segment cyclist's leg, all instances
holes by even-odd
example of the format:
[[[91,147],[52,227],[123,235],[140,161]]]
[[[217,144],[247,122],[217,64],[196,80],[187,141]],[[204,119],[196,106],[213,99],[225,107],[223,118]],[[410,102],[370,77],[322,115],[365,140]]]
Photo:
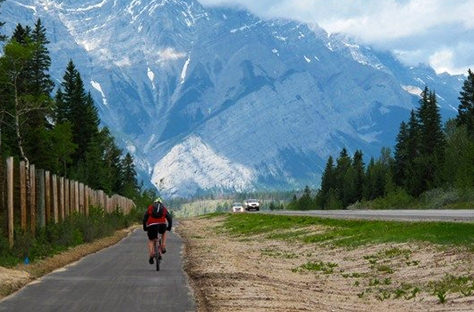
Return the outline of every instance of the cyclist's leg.
[[[157,237],[158,233],[158,229],[157,225],[153,225],[148,227],[147,236],[148,234],[148,248],[150,257],[153,257],[155,253],[155,244]]]
[[[161,234],[162,238],[161,244],[161,248],[164,254],[166,251],[166,228],[167,228],[166,224],[160,224],[159,227],[159,233]]]
[[[152,239],[154,240],[148,240],[148,245],[149,255],[150,257],[154,257],[155,252],[154,249],[156,239]]]

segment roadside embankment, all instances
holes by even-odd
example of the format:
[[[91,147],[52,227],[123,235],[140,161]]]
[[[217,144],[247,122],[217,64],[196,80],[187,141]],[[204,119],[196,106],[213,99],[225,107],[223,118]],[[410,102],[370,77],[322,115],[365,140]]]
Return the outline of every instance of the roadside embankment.
[[[185,269],[190,277],[196,296],[199,311],[429,311],[471,311],[474,303],[474,223],[416,223],[336,220],[307,217],[274,216],[254,214],[229,215],[225,214],[182,220],[178,230],[185,242]]]

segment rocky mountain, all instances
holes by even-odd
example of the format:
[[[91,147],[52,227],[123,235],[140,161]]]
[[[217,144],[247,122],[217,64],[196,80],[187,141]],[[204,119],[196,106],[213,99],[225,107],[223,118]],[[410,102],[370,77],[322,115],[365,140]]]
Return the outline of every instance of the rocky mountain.
[[[227,8],[206,8],[195,0],[82,0],[6,0],[1,7],[0,20],[7,21],[3,32],[9,34],[18,22],[32,25],[37,18],[41,18],[48,31],[53,62],[51,74],[59,82],[69,59],[73,59],[94,96],[102,121],[134,156],[142,176],[170,196],[189,196],[201,191],[246,190],[266,188],[290,188],[317,184],[328,155],[336,155],[344,145],[351,151],[362,149],[366,155],[378,155],[381,146],[392,146],[400,122],[407,119],[425,85],[436,91],[443,116],[448,117],[456,113],[457,99],[464,77],[437,74],[429,66],[406,67],[388,52],[375,51],[342,35],[330,35],[316,25],[308,25],[288,20],[263,20],[245,11]]]

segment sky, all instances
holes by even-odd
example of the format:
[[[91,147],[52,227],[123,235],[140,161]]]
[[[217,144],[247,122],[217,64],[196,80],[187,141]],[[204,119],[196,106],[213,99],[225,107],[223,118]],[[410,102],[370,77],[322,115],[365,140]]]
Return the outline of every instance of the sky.
[[[431,65],[438,73],[447,72],[451,74],[467,74],[468,67],[474,70],[474,0],[199,0],[203,5],[212,6],[236,6],[243,7],[263,18],[288,18],[307,23],[317,24],[330,33],[346,33],[361,43],[368,44],[376,48],[393,51],[406,65],[415,65],[422,63]]]

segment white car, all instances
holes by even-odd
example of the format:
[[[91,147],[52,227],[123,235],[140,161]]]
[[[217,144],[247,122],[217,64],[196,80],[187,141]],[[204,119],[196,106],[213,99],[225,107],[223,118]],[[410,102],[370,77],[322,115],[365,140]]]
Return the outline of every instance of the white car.
[[[232,204],[232,212],[235,213],[244,212],[245,210],[242,204],[237,202]]]
[[[260,205],[259,201],[255,199],[247,199],[244,203],[245,210],[249,211],[252,210],[259,211]]]

